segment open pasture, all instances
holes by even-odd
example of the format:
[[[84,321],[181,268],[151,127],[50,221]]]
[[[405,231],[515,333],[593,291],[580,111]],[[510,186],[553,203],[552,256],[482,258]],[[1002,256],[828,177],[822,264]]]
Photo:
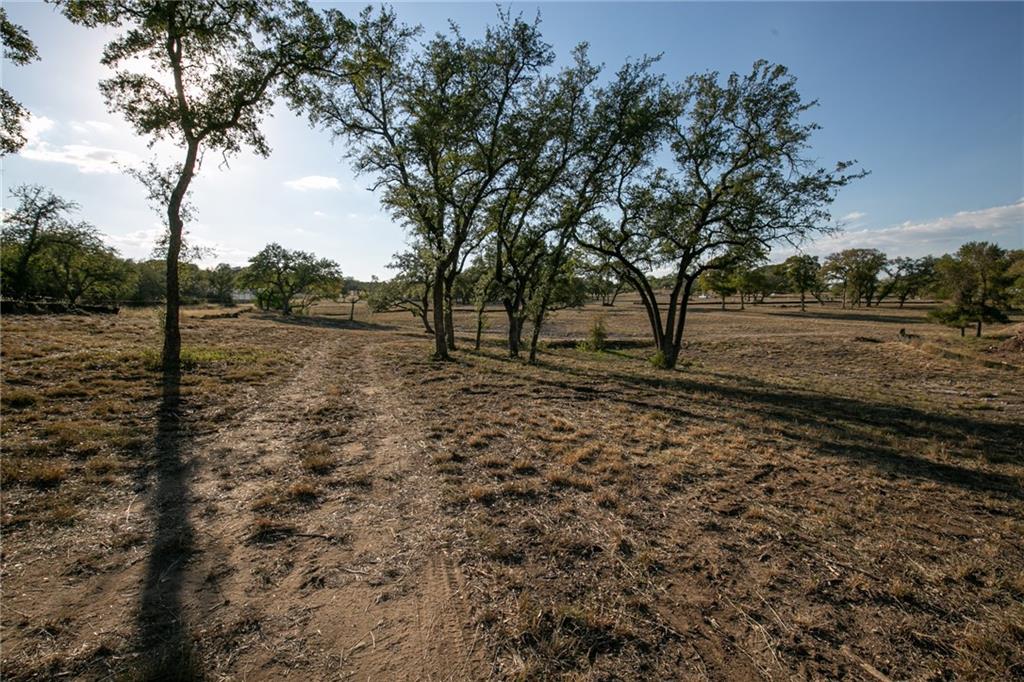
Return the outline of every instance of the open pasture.
[[[285,673],[359,679],[755,679],[816,678],[879,679],[1012,678],[1024,675],[1024,358],[1002,341],[1011,326],[972,340],[926,322],[924,309],[750,306],[744,311],[692,306],[679,368],[671,373],[650,367],[644,310],[623,297],[613,309],[594,306],[554,314],[536,367],[504,357],[500,310],[489,311],[483,348],[472,352],[473,313],[456,314],[460,349],[449,363],[431,362],[429,339],[409,314],[376,314],[325,304],[307,318],[250,313],[226,319],[214,308],[188,310],[183,320],[183,376],[173,396],[159,379],[159,324],[152,310],[127,311],[118,316],[4,316],[2,342],[3,668],[8,679],[134,679],[174,673],[184,678],[272,679]],[[605,316],[611,347],[597,354],[576,349],[597,315]]]

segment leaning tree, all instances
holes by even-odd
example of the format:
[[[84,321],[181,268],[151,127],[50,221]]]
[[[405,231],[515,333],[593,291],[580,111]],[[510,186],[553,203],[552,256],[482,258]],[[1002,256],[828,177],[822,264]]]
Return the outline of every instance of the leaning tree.
[[[162,362],[165,372],[177,371],[180,359],[179,309],[180,305],[179,268],[189,188],[200,167],[203,152],[215,151],[227,157],[246,147],[265,157],[270,150],[259,126],[278,94],[293,92],[293,85],[301,75],[325,68],[345,45],[351,24],[337,11],[318,13],[299,0],[233,0],[224,3],[201,0],[61,0],[64,13],[71,21],[87,26],[123,28],[123,32],[105,47],[101,63],[118,71],[99,85],[110,109],[122,113],[138,134],[150,137],[151,144],[166,139],[180,146],[183,158],[176,164],[164,168],[155,163],[137,174],[167,220],[166,281],[166,311]]]
[[[675,162],[670,169],[649,170],[641,163],[623,167],[614,212],[606,220],[594,221],[582,238],[587,247],[618,262],[624,278],[637,290],[646,311],[657,350],[656,365],[674,368],[682,343],[687,306],[696,278],[709,269],[726,268],[755,250],[766,251],[779,242],[798,244],[827,225],[831,219],[827,210],[838,189],[864,173],[851,171],[852,162],[840,162],[831,170],[819,167],[807,155],[810,138],[818,126],[801,119],[816,103],[802,101],[794,79],[784,67],[758,60],[748,76],[732,74],[723,82],[715,72],[692,76],[678,89],[678,114],[665,135]],[[670,273],[667,297],[654,286],[653,273]]]

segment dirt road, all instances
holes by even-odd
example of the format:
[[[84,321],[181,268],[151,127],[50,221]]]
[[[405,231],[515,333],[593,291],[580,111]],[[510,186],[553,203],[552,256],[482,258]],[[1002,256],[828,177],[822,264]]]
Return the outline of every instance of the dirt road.
[[[188,397],[179,405],[166,405],[156,439],[157,464],[137,486],[132,505],[111,514],[111,526],[146,536],[126,560],[53,591],[31,588],[5,595],[8,610],[19,609],[31,623],[56,613],[60,626],[42,637],[34,628],[6,628],[5,657],[32,652],[34,660],[50,660],[49,671],[64,670],[89,677],[127,670],[145,676],[169,673],[186,677],[261,679],[300,676],[310,679],[400,680],[460,680],[486,677],[485,664],[462,588],[462,577],[450,554],[449,540],[419,426],[404,415],[390,378],[375,356],[386,334],[325,327],[308,349],[297,373],[207,434],[194,439],[185,425]],[[14,671],[7,665],[5,671],[30,677],[46,676],[46,669]]]

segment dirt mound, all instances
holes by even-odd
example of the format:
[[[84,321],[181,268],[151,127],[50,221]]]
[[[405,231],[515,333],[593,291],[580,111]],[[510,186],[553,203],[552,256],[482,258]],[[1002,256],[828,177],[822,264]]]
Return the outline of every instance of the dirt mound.
[[[1000,350],[1005,351],[1024,353],[1024,322],[1012,329],[1012,335],[998,346]]]

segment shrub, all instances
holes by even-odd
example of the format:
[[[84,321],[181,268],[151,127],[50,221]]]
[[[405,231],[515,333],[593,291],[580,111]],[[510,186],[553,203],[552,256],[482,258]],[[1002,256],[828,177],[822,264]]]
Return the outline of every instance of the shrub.
[[[607,346],[607,331],[605,323],[605,319],[603,315],[599,315],[594,318],[591,325],[587,339],[580,343],[581,350],[592,352],[599,352],[605,350]]]

